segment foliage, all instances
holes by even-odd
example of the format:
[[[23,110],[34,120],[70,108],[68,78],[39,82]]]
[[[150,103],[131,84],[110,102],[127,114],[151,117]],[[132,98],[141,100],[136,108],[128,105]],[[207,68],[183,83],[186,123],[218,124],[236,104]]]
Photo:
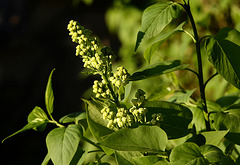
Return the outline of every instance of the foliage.
[[[52,116],[54,109],[54,96],[52,86],[52,77],[54,70],[50,73],[45,94],[46,112],[39,107],[35,107],[28,117],[28,124],[18,131],[9,136],[4,140],[26,130],[33,129],[42,132],[50,122],[58,127],[48,133],[46,140],[48,152],[42,164],[48,164],[51,160],[55,165],[68,164],[127,164],[131,165],[152,164],[156,165],[215,164],[239,164],[240,160],[239,148],[240,142],[240,107],[239,103],[240,75],[239,61],[240,41],[240,32],[234,28],[226,27],[220,29],[216,35],[206,35],[200,38],[196,26],[195,16],[189,1],[182,0],[182,3],[172,2],[161,2],[151,5],[144,10],[142,18],[142,24],[137,36],[135,51],[145,48],[144,57],[149,65],[136,70],[131,74],[125,67],[121,66],[114,69],[113,64],[114,55],[110,47],[104,47],[97,37],[93,36],[91,31],[85,28],[75,21],[70,21],[68,28],[72,41],[76,43],[76,55],[80,57],[91,75],[99,75],[99,79],[94,81],[93,88],[94,96],[90,99],[82,99],[85,104],[85,112],[80,112],[68,114],[57,121]],[[191,65],[185,64],[186,58],[183,65],[179,59],[159,61],[151,64],[154,57],[163,43],[180,33],[187,34],[195,46],[197,61],[197,70],[193,69]],[[217,74],[235,87],[236,95],[219,97],[216,101],[206,100],[206,86]],[[165,74],[170,78],[175,86],[175,91],[165,91],[157,88],[154,93],[147,98],[144,90],[131,88],[134,83],[142,80],[147,81]],[[174,72],[191,72],[198,78],[198,89],[184,89],[179,83]],[[203,76],[205,63],[202,49],[204,50],[215,72],[205,81]],[[197,99],[191,96],[197,91],[200,93]],[[96,153],[94,159],[87,159],[91,153]],[[136,94],[129,102],[132,93]],[[191,26],[193,34],[189,30]]]

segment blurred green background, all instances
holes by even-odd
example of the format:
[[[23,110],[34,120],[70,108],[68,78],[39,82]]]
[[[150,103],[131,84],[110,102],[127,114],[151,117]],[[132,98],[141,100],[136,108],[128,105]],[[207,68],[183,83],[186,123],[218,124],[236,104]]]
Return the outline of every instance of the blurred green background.
[[[91,93],[89,89],[92,85],[93,76],[87,77],[79,72],[83,70],[81,60],[75,56],[75,44],[71,40],[66,29],[68,22],[72,19],[76,20],[85,27],[92,30],[95,35],[106,45],[111,46],[117,57],[113,67],[121,65],[125,66],[130,73],[143,66],[147,65],[143,57],[144,49],[144,45],[140,47],[137,53],[133,53],[137,34],[141,24],[141,18],[143,10],[148,6],[156,2],[163,2],[163,0],[84,0],[0,0],[0,79],[1,139],[22,128],[27,122],[27,116],[35,106],[39,106],[45,109],[44,102],[44,93],[50,71],[54,68],[56,68],[53,78],[53,87],[55,95],[55,105],[54,116],[56,120],[64,115],[73,112],[81,111],[84,107],[80,97],[89,97]],[[212,34],[216,34],[220,28],[227,26],[235,28],[240,31],[240,0],[190,0],[193,14],[196,21],[200,36]],[[49,131],[54,126],[48,126],[46,130],[41,133],[33,131],[29,131],[18,135],[7,140],[1,146],[1,164],[40,164],[46,154],[45,137]],[[194,46],[190,37],[185,34],[178,34],[173,36],[163,44],[153,58],[152,63],[159,61],[166,60],[180,59],[184,63],[190,64],[190,68],[196,69],[196,59]],[[176,77],[180,79],[178,83],[184,88],[191,89],[197,88],[198,83],[195,76],[190,72],[182,71],[170,75],[158,77],[146,82],[146,80],[134,83],[134,89],[141,87],[146,91],[149,98],[162,98],[163,93],[170,93],[177,88],[172,82]],[[215,100],[223,95],[239,95],[238,91],[217,75],[207,86],[207,98],[211,100]],[[205,55],[203,49],[204,73],[205,80],[215,72]],[[185,29],[190,32],[189,25],[185,25]],[[198,98],[198,92],[195,92],[194,97]]]

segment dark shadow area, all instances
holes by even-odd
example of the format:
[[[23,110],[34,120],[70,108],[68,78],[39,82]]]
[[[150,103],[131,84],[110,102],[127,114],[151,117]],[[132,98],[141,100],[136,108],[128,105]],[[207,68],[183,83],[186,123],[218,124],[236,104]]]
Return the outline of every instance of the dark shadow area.
[[[45,90],[47,83],[48,77],[52,69],[56,68],[53,77],[53,88],[55,96],[55,106],[53,115],[56,120],[65,115],[74,112],[78,112],[82,110],[83,104],[81,97],[85,90],[92,85],[91,79],[84,79],[79,76],[82,66],[81,59],[75,56],[75,45],[68,36],[67,25],[70,20],[74,19],[80,22],[85,27],[90,29],[102,40],[111,43],[108,38],[108,34],[104,19],[104,13],[107,7],[111,6],[112,1],[96,1],[90,6],[80,3],[76,6],[72,6],[72,1],[64,0],[0,0],[0,99],[1,121],[1,141],[7,136],[22,128],[27,122],[27,117],[34,107],[38,106],[45,110],[44,99]],[[5,141],[1,146],[1,164],[11,165],[14,164],[22,164],[26,165],[41,164],[47,152],[45,138],[47,134],[54,126],[48,125],[44,132],[37,132],[32,130],[24,133],[19,134]]]

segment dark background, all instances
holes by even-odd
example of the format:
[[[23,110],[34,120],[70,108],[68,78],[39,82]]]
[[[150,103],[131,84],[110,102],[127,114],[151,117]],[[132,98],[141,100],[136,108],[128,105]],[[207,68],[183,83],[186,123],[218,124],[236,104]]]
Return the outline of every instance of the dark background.
[[[56,68],[53,77],[53,88],[55,97],[53,117],[57,120],[63,116],[72,112],[77,112],[82,110],[83,104],[80,99],[83,93],[92,83],[91,79],[84,79],[79,76],[82,66],[81,59],[75,56],[75,48],[76,44],[72,43],[68,33],[67,26],[68,22],[72,19],[79,21],[83,26],[94,31],[99,38],[117,49],[118,41],[110,38],[105,25],[104,14],[106,9],[111,5],[112,1],[108,0],[102,1],[95,1],[91,6],[87,6],[83,3],[73,6],[72,0],[0,0],[0,107],[1,113],[0,117],[1,123],[1,135],[0,139],[2,140],[7,136],[22,128],[27,122],[27,116],[35,106],[39,106],[45,110],[44,99],[45,90],[49,74],[53,68]],[[45,138],[47,134],[54,126],[48,126],[44,132],[38,132],[31,130],[17,135],[5,141],[1,146],[1,153],[0,164],[6,165],[19,164],[29,165],[40,164],[47,153]]]

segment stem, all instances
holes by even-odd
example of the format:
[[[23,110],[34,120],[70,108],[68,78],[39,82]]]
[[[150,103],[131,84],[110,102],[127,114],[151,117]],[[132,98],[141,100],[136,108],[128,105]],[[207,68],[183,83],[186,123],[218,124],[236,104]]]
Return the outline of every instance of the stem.
[[[100,163],[101,163],[101,159],[107,154],[104,153],[103,155],[98,158],[97,162]]]
[[[59,127],[65,127],[65,126],[59,123],[52,118],[52,120],[50,120],[47,122],[55,124]]]
[[[120,104],[118,98],[115,94],[111,85],[109,82],[109,81],[105,75],[103,74],[102,73],[102,77],[105,82],[106,82],[107,86],[108,87],[110,91],[114,101],[118,108],[119,106],[120,108]]]
[[[91,144],[96,147],[102,151],[102,148],[98,145],[89,139],[83,136],[82,139],[83,140]]]
[[[207,106],[206,102],[205,91],[203,77],[202,61],[201,56],[200,42],[199,38],[198,33],[194,19],[191,12],[189,4],[188,5],[184,4],[186,5],[183,5],[189,17],[190,21],[191,22],[194,34],[195,42],[196,40],[195,44],[197,56],[198,66],[198,76],[200,91],[201,101],[202,107],[205,113],[208,114]],[[210,130],[210,124],[207,120],[206,123],[207,130]]]

